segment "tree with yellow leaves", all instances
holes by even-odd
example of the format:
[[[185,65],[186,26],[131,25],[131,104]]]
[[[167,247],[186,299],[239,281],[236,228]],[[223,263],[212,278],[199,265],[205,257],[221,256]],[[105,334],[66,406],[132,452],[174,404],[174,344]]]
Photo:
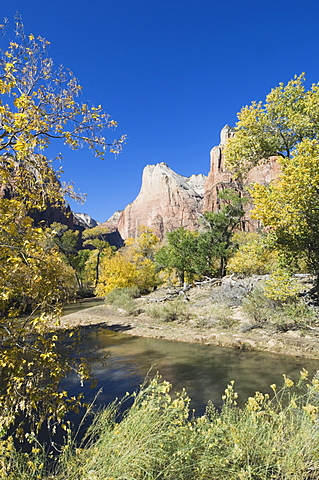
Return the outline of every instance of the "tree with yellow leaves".
[[[236,274],[248,276],[255,275],[264,275],[272,272],[277,268],[279,259],[278,252],[271,244],[267,235],[261,235],[257,233],[239,232],[233,236],[232,240],[235,244],[239,239],[240,244],[238,249],[232,256],[228,262],[227,267],[227,273],[230,274],[234,273]]]
[[[137,230],[138,234],[136,238],[129,238],[125,241],[126,249],[122,249],[126,251],[126,254],[132,261],[140,259],[138,258],[154,260],[155,254],[159,247],[160,239],[155,235],[153,230],[143,225],[140,225]]]
[[[29,214],[34,209],[45,209],[48,204],[64,206],[64,192],[72,194],[72,187],[63,188],[58,180],[59,172],[55,172],[51,161],[45,155],[46,149],[52,140],[60,140],[73,149],[87,146],[100,158],[107,150],[119,153],[125,138],[109,143],[105,140],[103,132],[116,126],[116,122],[103,112],[101,106],[96,107],[77,101],[82,88],[72,73],[60,67],[55,69],[47,51],[48,43],[44,38],[25,34],[21,19],[16,18],[15,40],[10,42],[6,49],[0,51],[0,184],[1,188],[0,207],[0,390],[0,436],[20,416],[40,426],[46,416],[60,419],[67,408],[66,393],[56,390],[60,380],[71,369],[75,369],[82,378],[87,374],[86,367],[74,357],[68,359],[61,354],[55,333],[48,334],[48,321],[58,310],[62,302],[66,300],[74,287],[74,272],[62,260],[61,256],[49,237],[47,232],[34,226]],[[29,314],[21,320],[20,316],[23,312]]]
[[[318,278],[319,272],[319,111],[319,83],[312,85],[310,90],[306,91],[304,85],[305,75],[296,76],[285,85],[281,84],[267,95],[265,104],[253,102],[250,106],[244,107],[238,115],[239,120],[236,127],[234,137],[228,140],[225,153],[228,166],[237,173],[237,177],[244,176],[251,167],[265,161],[271,156],[276,156],[281,170],[279,177],[268,186],[256,184],[249,190],[255,207],[251,216],[259,220],[272,232],[276,245],[286,254],[287,258],[304,256],[310,269]]]
[[[125,246],[113,256],[105,256],[101,262],[101,272],[96,290],[97,295],[104,295],[116,288],[123,288],[136,286],[142,294],[153,289],[159,282],[155,264],[152,259],[159,243],[158,237],[154,234],[152,230],[144,226],[139,226],[137,239],[128,239]]]
[[[106,236],[109,232],[108,228],[101,226],[97,226],[83,231],[82,238],[84,241],[82,245],[93,250],[90,255],[87,262],[87,266],[91,265],[89,267],[91,280],[95,288],[99,280],[100,262],[103,255],[110,257],[113,251],[112,246],[106,241]]]
[[[270,91],[265,102],[253,102],[248,106],[243,107],[238,114],[238,121],[235,128],[235,135],[228,139],[225,150],[226,164],[239,178],[244,177],[251,168],[265,161],[272,156],[276,156],[280,158],[290,158],[294,156],[294,150],[298,144],[304,140],[319,139],[319,82],[312,85],[310,90],[305,90],[305,73],[295,77],[286,84],[281,83]]]
[[[150,259],[143,259],[142,261],[132,262],[123,256],[121,252],[118,252],[110,258],[104,257],[101,262],[101,271],[98,284],[96,288],[97,295],[103,296],[110,292],[116,288],[123,288],[136,286],[141,293],[145,293],[153,289],[158,283],[155,265]]]
[[[304,256],[309,268],[318,278],[319,274],[319,141],[314,139],[301,142],[294,152],[294,156],[289,159],[279,159],[282,171],[277,181],[268,186],[255,184],[251,192],[255,207],[252,214],[255,218],[260,219],[266,227],[270,228],[275,236],[277,245],[287,253],[297,257]]]

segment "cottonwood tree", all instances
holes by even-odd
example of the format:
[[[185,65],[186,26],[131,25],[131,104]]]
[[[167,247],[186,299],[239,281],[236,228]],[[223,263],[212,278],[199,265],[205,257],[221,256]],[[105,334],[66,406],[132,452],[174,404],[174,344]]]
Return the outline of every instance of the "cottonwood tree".
[[[82,237],[84,241],[82,246],[92,249],[92,253],[88,261],[91,267],[91,271],[93,271],[93,282],[95,289],[97,286],[99,281],[100,265],[101,259],[104,253],[107,257],[111,256],[112,250],[113,252],[111,245],[106,241],[106,236],[109,232],[108,228],[101,226],[97,226],[86,230],[82,233]]]
[[[138,236],[134,239],[128,239],[125,246],[113,255],[106,255],[102,258],[101,265],[101,271],[96,289],[97,295],[104,295],[116,288],[137,287],[141,293],[146,293],[152,290],[158,285],[159,281],[156,270],[156,266],[153,259],[159,240],[152,230],[144,226],[140,226],[138,230]]]
[[[48,233],[52,240],[53,244],[57,246],[60,253],[66,264],[72,267],[78,288],[78,294],[83,290],[83,285],[85,262],[87,260],[89,252],[85,250],[85,253],[80,253],[81,244],[80,231],[74,231],[68,228],[67,225],[61,224],[57,222],[53,222],[48,229]]]
[[[137,262],[130,261],[118,251],[116,254],[111,257],[103,257],[101,264],[101,271],[96,289],[97,295],[103,296],[110,292],[116,288],[137,287],[141,293],[146,293],[152,290],[158,283],[155,265],[151,260],[146,258]]]
[[[143,225],[140,225],[137,230],[138,234],[136,238],[130,238],[126,239],[125,243],[125,247],[126,255],[130,260],[135,261],[139,261],[139,259],[147,259],[154,260],[155,254],[159,247],[160,239],[155,235],[153,230]]]
[[[309,90],[305,90],[305,73],[295,77],[286,84],[281,83],[270,91],[265,102],[253,102],[248,106],[243,107],[238,114],[238,121],[235,128],[235,135],[228,139],[225,149],[226,165],[239,177],[245,176],[250,169],[273,156],[281,158],[290,158],[294,156],[294,151],[297,145],[304,140],[318,139],[319,133],[319,83],[313,84]]]
[[[168,232],[166,236],[167,240],[167,245],[163,246],[156,254],[155,258],[160,268],[167,269],[173,271],[175,271],[179,280],[180,284],[182,284],[186,281],[191,281],[198,272],[197,269],[196,262],[198,255],[198,244],[199,232],[191,231],[181,227],[172,232]]]
[[[60,418],[65,409],[65,393],[56,390],[59,379],[71,368],[77,368],[60,356],[55,335],[47,336],[48,311],[54,311],[64,298],[70,272],[63,263],[57,249],[50,244],[47,232],[34,226],[28,214],[33,209],[44,209],[48,204],[63,206],[65,190],[72,195],[72,187],[62,188],[50,160],[45,154],[50,142],[59,139],[74,150],[87,145],[99,158],[108,150],[118,152],[125,141],[123,137],[116,141],[107,142],[103,132],[116,126],[116,122],[104,113],[101,106],[96,107],[77,101],[82,88],[72,73],[60,67],[55,68],[48,54],[48,43],[44,38],[25,34],[22,22],[18,17],[16,23],[15,38],[5,49],[0,51],[0,156],[0,183],[2,195],[0,199],[0,371],[1,382],[0,395],[0,432],[7,428],[18,415],[40,424],[46,414]],[[22,321],[18,317],[27,307],[33,314]],[[78,373],[83,377],[86,368],[78,363]],[[43,414],[35,415],[40,406]]]
[[[266,227],[270,228],[277,244],[287,257],[292,256],[296,259],[301,257],[305,259],[309,269],[317,277],[317,290],[319,290],[319,170],[319,140],[303,140],[294,151],[294,156],[291,158],[279,159],[282,172],[277,180],[268,186],[256,184],[251,192],[255,207],[252,214],[255,218],[260,219]]]
[[[228,165],[240,175],[244,175],[248,169],[274,155],[276,156],[281,170],[279,177],[268,186],[255,184],[251,190],[252,197],[255,207],[251,215],[260,220],[272,232],[277,246],[288,256],[304,256],[312,272],[319,278],[319,214],[319,172],[318,168],[319,150],[319,83],[315,84],[307,91],[304,86],[305,75],[296,76],[285,85],[281,84],[269,93],[264,104],[254,102],[249,106],[244,107],[238,115],[239,120],[235,130],[235,136],[227,141],[225,153]]]
[[[156,255],[156,260],[160,267],[166,269],[175,270],[180,282],[191,281],[197,277],[217,275],[221,277],[225,275],[226,271],[227,260],[232,251],[232,236],[235,230],[239,226],[240,221],[244,214],[243,206],[247,199],[241,197],[241,194],[231,189],[226,189],[218,194],[219,199],[220,209],[216,212],[205,212],[202,218],[203,227],[201,231],[191,231],[181,228],[167,234],[167,245],[161,248]]]

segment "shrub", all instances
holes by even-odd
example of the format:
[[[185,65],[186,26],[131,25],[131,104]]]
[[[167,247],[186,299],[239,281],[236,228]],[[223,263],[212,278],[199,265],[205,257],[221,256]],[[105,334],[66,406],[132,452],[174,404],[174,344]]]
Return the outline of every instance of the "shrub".
[[[283,330],[285,331],[289,329],[300,328],[307,328],[307,326],[315,323],[317,319],[317,316],[313,308],[305,303],[302,299],[294,302],[288,303],[281,306],[280,308],[276,308],[274,313],[272,317],[272,321],[276,324],[278,330]]]
[[[129,315],[133,315],[137,313],[136,303],[135,305],[134,298],[140,297],[140,292],[137,286],[134,287],[118,288],[113,289],[110,293],[108,293],[105,299],[106,303],[112,304],[119,308],[126,310]]]
[[[277,302],[278,303],[282,303],[296,299],[297,296],[300,290],[300,286],[296,280],[292,278],[290,273],[288,271],[281,268],[277,268],[272,275],[267,278],[264,284],[264,288],[265,296]]]
[[[116,402],[96,417],[82,447],[62,456],[60,473],[56,472],[55,480],[85,480],[89,479],[118,480],[128,479],[141,480],[183,480],[206,479],[241,480],[256,479],[260,480],[279,479],[305,480],[319,478],[319,430],[317,426],[319,407],[319,381],[317,377],[309,381],[306,370],[301,370],[298,385],[285,376],[282,389],[272,384],[273,396],[258,392],[241,407],[237,407],[237,396],[232,381],[226,389],[221,410],[217,410],[210,403],[205,414],[197,418],[189,417],[189,399],[185,392],[175,395],[170,392],[170,385],[156,377],[133,398],[134,403],[120,421],[117,415],[124,402]]]
[[[188,306],[183,300],[175,299],[175,300],[160,304],[154,305],[148,308],[148,314],[154,318],[160,320],[164,322],[181,321],[187,320],[190,318],[190,314]]]
[[[227,329],[232,327],[236,322],[236,321],[232,316],[233,312],[232,309],[227,306],[223,304],[219,304],[221,305],[216,305],[212,307],[211,306],[211,311],[210,313],[211,317],[215,324],[224,329]]]
[[[250,276],[255,274],[260,275],[271,273],[276,267],[278,260],[278,253],[279,252],[268,246],[264,238],[260,236],[254,238],[241,246],[228,262],[227,269],[227,274],[232,273]]]
[[[222,303],[216,305],[209,305],[204,314],[205,315],[196,322],[199,327],[219,327],[223,329],[228,329],[232,327],[237,321],[233,317],[233,310],[226,305]]]
[[[223,396],[223,407],[218,411],[212,404],[208,404],[205,414],[199,417],[189,416],[189,398],[184,390],[180,393],[172,394],[170,384],[156,377],[131,396],[127,394],[121,401],[116,401],[94,417],[94,421],[80,446],[70,438],[58,460],[49,464],[49,457],[41,446],[34,448],[31,454],[22,454],[16,451],[12,443],[5,441],[0,442],[0,475],[8,480],[34,480],[38,478],[45,480],[134,480],[191,480],[198,479],[248,480],[252,479],[265,480],[313,480],[319,477],[319,433],[318,424],[319,402],[319,378],[308,379],[308,371],[302,369],[297,384],[284,375],[283,386],[279,389],[275,384],[271,385],[272,396],[257,391],[242,407],[237,405],[237,395],[232,381],[227,387]],[[130,403],[130,408],[120,414],[126,408]]]
[[[273,311],[274,311],[275,305],[273,301],[265,296],[264,289],[260,284],[242,301],[243,311],[247,316],[258,324],[261,324],[270,319]]]
[[[297,328],[305,328],[315,322],[317,318],[315,311],[312,307],[306,304],[302,298],[296,297],[289,297],[284,301],[280,302],[266,295],[265,286],[258,286],[243,300],[243,310],[249,318],[253,320],[258,324],[262,324],[267,322],[275,325],[277,329],[286,331],[285,330]]]

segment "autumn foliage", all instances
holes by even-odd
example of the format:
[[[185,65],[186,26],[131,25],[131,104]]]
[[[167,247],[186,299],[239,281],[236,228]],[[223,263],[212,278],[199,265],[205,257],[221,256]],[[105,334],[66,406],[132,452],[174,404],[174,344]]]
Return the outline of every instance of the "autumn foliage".
[[[62,67],[55,68],[47,52],[49,42],[43,38],[25,34],[21,19],[16,18],[15,38],[0,53],[0,226],[0,384],[0,434],[4,434],[17,417],[25,419],[37,429],[46,418],[61,419],[71,402],[65,402],[66,392],[59,392],[57,388],[60,380],[70,370],[76,370],[81,378],[87,376],[86,368],[80,359],[62,356],[54,332],[49,332],[48,325],[59,310],[61,304],[73,296],[77,285],[73,267],[65,262],[65,257],[52,238],[52,233],[34,225],[29,213],[34,209],[41,210],[46,208],[48,204],[63,207],[65,193],[74,195],[71,186],[61,184],[58,179],[60,172],[54,170],[52,160],[46,156],[47,148],[52,140],[59,140],[73,149],[86,146],[100,158],[106,151],[119,152],[124,141],[124,137],[109,143],[105,140],[104,130],[114,128],[116,123],[100,106],[96,107],[77,101],[82,88],[72,73]]]
[[[319,250],[318,246],[319,230],[319,199],[318,195],[319,187],[319,110],[318,106],[319,94],[319,83],[313,84],[309,90],[305,89],[305,76],[302,74],[289,81],[285,86],[282,82],[267,95],[265,103],[255,102],[239,111],[234,137],[228,140],[225,153],[228,166],[237,173],[238,178],[243,178],[250,168],[266,161],[271,156],[276,155],[282,171],[278,178],[269,185],[254,184],[250,190],[254,206],[252,216],[262,222],[272,234],[277,247],[288,258],[304,258],[310,271],[319,277]]]
[[[156,270],[156,266],[153,259],[159,240],[157,236],[147,227],[141,226],[138,235],[136,239],[128,239],[126,247],[112,255],[106,256],[101,260],[101,271],[96,289],[97,295],[104,295],[116,288],[123,288],[136,286],[143,293],[151,291],[159,282]]]

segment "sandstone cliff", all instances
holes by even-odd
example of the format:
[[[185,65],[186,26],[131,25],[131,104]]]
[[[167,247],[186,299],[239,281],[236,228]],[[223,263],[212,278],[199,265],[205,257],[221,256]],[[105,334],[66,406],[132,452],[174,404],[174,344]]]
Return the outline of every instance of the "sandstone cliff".
[[[204,184],[206,179],[205,175],[193,175],[190,177],[186,177],[179,175],[169,168],[167,164],[161,163],[156,165],[149,165],[145,167],[143,173],[141,190],[136,199],[124,209],[120,216],[118,223],[118,228],[121,235],[124,239],[135,236],[139,225],[144,225],[153,229],[155,234],[163,238],[167,232],[174,230],[180,227],[184,227],[188,229],[195,229],[199,227],[199,214],[202,210],[204,188]]]
[[[218,211],[219,207],[218,193],[228,187],[234,188],[247,197],[245,190],[247,184],[255,183],[268,184],[279,175],[279,167],[275,156],[251,170],[243,184],[236,182],[231,172],[226,169],[223,151],[228,138],[234,134],[234,130],[227,125],[221,131],[219,145],[212,148],[210,155],[210,170],[207,177],[203,174],[186,177],[177,174],[164,163],[146,166],[143,173],[141,190],[136,199],[121,212],[117,212],[104,224],[114,229],[117,227],[123,239],[136,236],[138,226],[143,225],[153,229],[156,234],[162,239],[166,233],[183,226],[188,229],[196,229],[200,227],[199,218],[204,211]],[[241,229],[251,231],[259,227],[259,223],[251,218],[249,214],[252,206],[248,200],[245,208],[246,213],[242,221]]]
[[[223,150],[227,140],[234,134],[234,130],[227,125],[221,131],[220,140],[220,144],[212,148],[210,155],[210,170],[204,188],[203,212],[208,211],[218,211],[219,206],[218,193],[228,187],[234,188],[243,194],[246,186],[253,183],[268,184],[273,180],[278,177],[279,171],[279,166],[275,157],[271,157],[267,162],[262,163],[258,166],[253,168],[249,173],[243,184],[236,182],[233,177],[233,174],[225,168],[225,160]],[[246,213],[242,221],[242,229],[248,231],[254,230],[260,226],[256,220],[252,220],[249,213],[252,208],[252,204],[248,201],[245,207]]]

